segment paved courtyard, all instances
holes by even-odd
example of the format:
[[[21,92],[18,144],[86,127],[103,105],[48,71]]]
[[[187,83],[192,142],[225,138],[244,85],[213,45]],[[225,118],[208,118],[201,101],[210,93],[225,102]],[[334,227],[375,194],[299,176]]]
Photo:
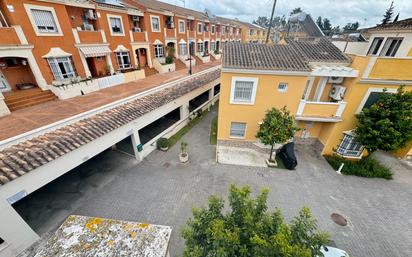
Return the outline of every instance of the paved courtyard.
[[[402,257],[411,256],[412,248],[412,171],[395,159],[385,154],[379,154],[378,157],[395,171],[394,180],[370,179],[339,175],[333,171],[323,158],[314,156],[311,147],[297,147],[297,153],[299,165],[296,171],[215,164],[215,148],[209,145],[209,130],[212,117],[216,113],[211,113],[183,138],[189,143],[190,163],[183,165],[178,162],[179,144],[165,153],[156,151],[139,164],[131,157],[122,153],[110,150],[105,152],[57,180],[29,197],[17,207],[31,226],[40,234],[54,231],[69,214],[77,214],[152,223],[172,226],[174,230],[170,247],[172,256],[181,256],[184,244],[180,236],[180,229],[191,214],[191,207],[206,204],[209,194],[216,194],[226,198],[229,184],[250,185],[255,193],[262,187],[270,188],[269,201],[270,210],[279,206],[288,220],[294,216],[302,206],[308,206],[317,218],[322,229],[330,233],[337,246],[346,250],[354,257],[373,256]],[[334,211],[343,215],[348,219],[348,226],[342,227],[336,224],[329,218]]]

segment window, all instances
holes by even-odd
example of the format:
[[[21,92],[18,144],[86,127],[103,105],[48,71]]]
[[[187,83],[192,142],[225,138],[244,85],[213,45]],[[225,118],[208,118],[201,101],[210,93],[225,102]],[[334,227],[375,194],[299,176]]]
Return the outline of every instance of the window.
[[[352,157],[360,157],[362,153],[363,149],[363,146],[358,142],[356,140],[355,136],[349,133],[345,133],[343,138],[337,150],[337,153],[343,156]]]
[[[183,20],[179,20],[178,29],[179,33],[184,33],[185,31],[185,22]]]
[[[383,48],[380,54],[381,56],[394,57],[399,47],[402,42],[403,38],[388,38],[385,43]]]
[[[254,30],[252,29],[250,29],[249,34],[250,35],[252,36],[254,34]]]
[[[199,34],[202,33],[202,23],[198,23],[198,32]]]
[[[221,32],[223,36],[225,33],[225,26],[222,26],[222,30],[221,28],[222,32]]]
[[[0,246],[1,246],[6,243],[5,242],[3,239],[3,238],[0,237]]]
[[[76,75],[71,58],[72,57],[60,57],[56,58],[49,58],[47,59],[50,66],[55,79],[55,80],[59,81],[62,80],[76,77]]]
[[[179,46],[179,52],[180,56],[184,56],[187,55],[187,45],[184,43],[180,43]]]
[[[126,69],[131,68],[131,64],[130,59],[129,52],[116,52],[117,62],[120,70],[124,70]]]
[[[374,38],[370,47],[367,54],[370,55],[376,55],[378,52],[382,43],[384,38],[382,37],[378,37]]]
[[[230,137],[237,138],[244,138],[245,136],[246,127],[246,123],[236,122],[231,122],[230,133]]]
[[[278,91],[281,92],[286,92],[288,88],[288,84],[286,83],[280,82],[282,83],[279,83],[278,87]]]
[[[231,96],[231,103],[240,104],[254,104],[256,93],[258,79],[257,78],[235,77],[233,79],[232,77]]]
[[[58,31],[57,27],[52,11],[46,10],[35,9],[31,9],[32,14],[35,24],[36,25],[39,32],[44,33],[57,33]]]
[[[113,34],[123,34],[123,29],[122,25],[121,18],[117,17],[110,17],[109,20],[110,20],[110,24],[111,30]]]
[[[164,50],[163,45],[154,45],[155,57],[156,58],[162,58],[164,55]]]
[[[216,49],[216,43],[215,42],[211,42],[211,51],[215,51]]]
[[[204,31],[207,32],[209,31],[209,23],[205,23],[204,27]]]
[[[211,33],[214,34],[215,32],[215,25],[212,25],[211,28]]]
[[[160,32],[160,18],[157,16],[151,16],[151,27],[153,32]]]
[[[204,44],[200,42],[198,43],[197,44],[197,52],[202,53],[204,50]]]

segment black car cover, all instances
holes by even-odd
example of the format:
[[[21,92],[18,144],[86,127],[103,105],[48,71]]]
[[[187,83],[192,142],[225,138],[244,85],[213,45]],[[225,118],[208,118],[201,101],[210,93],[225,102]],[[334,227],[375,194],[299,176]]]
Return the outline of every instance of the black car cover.
[[[297,160],[294,151],[294,144],[295,143],[291,142],[286,144],[279,150],[278,155],[281,160],[282,160],[284,164],[287,169],[292,170],[297,166]]]

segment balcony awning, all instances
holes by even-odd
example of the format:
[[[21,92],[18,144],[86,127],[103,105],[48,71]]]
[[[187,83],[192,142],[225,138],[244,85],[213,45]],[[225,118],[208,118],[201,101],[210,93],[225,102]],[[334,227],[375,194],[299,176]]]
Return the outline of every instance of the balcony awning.
[[[163,42],[157,39],[153,42],[153,45],[163,45]]]
[[[202,39],[198,39],[197,43],[198,42],[199,43],[203,43]]]
[[[179,42],[179,44],[186,44],[187,42],[183,39],[182,38]]]
[[[111,53],[111,51],[109,47],[107,46],[85,46],[79,48],[80,50],[86,58],[89,57],[93,57],[106,56],[106,55]]]
[[[72,56],[72,54],[66,52],[60,48],[58,47],[54,48],[51,48],[49,52],[45,55],[41,57],[46,58],[50,58],[67,57]]]
[[[126,47],[122,45],[118,45],[116,49],[115,48],[114,52],[129,52],[129,51]]]
[[[320,66],[315,66],[311,73],[311,76],[332,77],[358,77],[358,71],[350,67],[342,66],[333,66],[324,65]]]

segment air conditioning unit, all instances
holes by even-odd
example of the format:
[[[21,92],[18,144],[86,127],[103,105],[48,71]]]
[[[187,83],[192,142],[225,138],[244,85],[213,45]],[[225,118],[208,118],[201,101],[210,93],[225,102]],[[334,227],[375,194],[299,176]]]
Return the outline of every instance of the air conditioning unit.
[[[95,14],[94,11],[95,10],[89,9],[88,9],[85,14],[86,19],[92,20],[96,20],[97,19]]]
[[[330,97],[335,100],[339,101],[343,100],[343,97],[345,93],[346,89],[347,88],[341,85],[332,85],[332,87],[329,93],[329,97]]]
[[[343,83],[343,79],[345,78],[341,77],[332,77],[334,76],[330,77],[329,76],[328,83],[335,84],[341,84]]]
[[[92,24],[88,24],[84,23],[82,26],[82,30],[89,31],[94,31],[94,28]]]
[[[141,28],[137,27],[135,27],[131,30],[134,32],[141,32],[142,31]]]
[[[139,16],[135,15],[132,16],[132,21],[139,22],[140,18]]]

